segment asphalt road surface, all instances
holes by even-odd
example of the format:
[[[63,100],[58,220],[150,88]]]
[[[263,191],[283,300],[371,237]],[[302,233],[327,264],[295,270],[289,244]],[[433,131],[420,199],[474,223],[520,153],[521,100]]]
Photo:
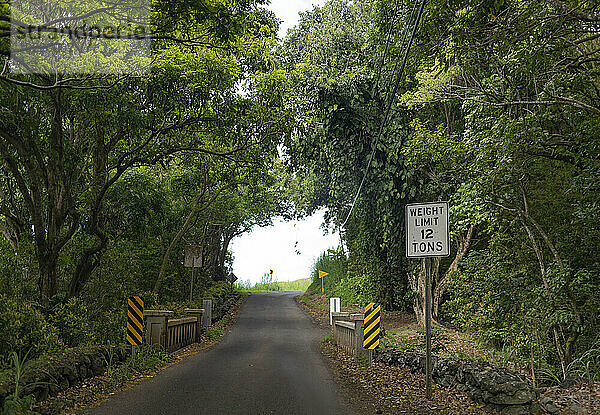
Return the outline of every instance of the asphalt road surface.
[[[297,305],[291,292],[270,294],[255,294],[249,297],[240,310],[237,319],[230,333],[218,344],[160,372],[157,376],[137,384],[131,389],[115,395],[108,401],[85,413],[92,414],[314,414],[349,414],[353,413],[341,401],[338,389],[319,351],[319,343],[325,332],[314,327],[309,318]]]

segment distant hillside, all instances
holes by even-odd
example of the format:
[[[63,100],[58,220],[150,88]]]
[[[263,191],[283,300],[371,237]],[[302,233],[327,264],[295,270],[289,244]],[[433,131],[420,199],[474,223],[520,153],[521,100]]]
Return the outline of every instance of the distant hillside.
[[[288,281],[280,282],[276,281],[270,282],[261,282],[251,285],[249,280],[245,282],[244,281],[236,283],[236,289],[249,292],[305,292],[308,287],[311,283],[311,278],[306,278],[304,279],[300,279],[293,281]]]

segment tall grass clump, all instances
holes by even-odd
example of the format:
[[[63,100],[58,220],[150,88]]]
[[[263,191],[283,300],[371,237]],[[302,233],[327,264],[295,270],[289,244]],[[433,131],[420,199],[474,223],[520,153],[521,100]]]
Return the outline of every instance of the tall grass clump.
[[[318,275],[319,270],[329,273],[324,277],[323,284],[326,293],[332,293],[337,284],[346,277],[347,271],[347,259],[344,253],[339,249],[328,249],[319,256],[313,264],[311,272],[312,282],[306,291],[310,294],[321,293],[321,282]]]

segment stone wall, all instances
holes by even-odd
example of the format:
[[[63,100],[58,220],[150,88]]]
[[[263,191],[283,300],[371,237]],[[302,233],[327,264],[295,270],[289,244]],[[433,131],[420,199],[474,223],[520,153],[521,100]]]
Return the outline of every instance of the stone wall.
[[[129,355],[123,347],[110,347],[96,346],[79,349],[69,350],[54,358],[30,362],[21,380],[22,396],[33,394],[39,402],[78,383],[87,378],[102,374],[107,370],[109,363],[114,367],[125,360]],[[14,392],[14,375],[10,372],[5,375],[12,379],[0,384],[0,410],[3,406],[5,398]]]
[[[432,380],[444,386],[449,386],[465,392],[475,401],[488,405],[501,412],[511,414],[522,414],[539,413],[543,410],[537,402],[538,394],[525,377],[515,372],[502,368],[496,368],[480,363],[469,361],[460,361],[433,356]],[[375,361],[389,365],[409,369],[414,373],[425,373],[425,353],[393,350],[395,349],[390,349],[377,353]]]

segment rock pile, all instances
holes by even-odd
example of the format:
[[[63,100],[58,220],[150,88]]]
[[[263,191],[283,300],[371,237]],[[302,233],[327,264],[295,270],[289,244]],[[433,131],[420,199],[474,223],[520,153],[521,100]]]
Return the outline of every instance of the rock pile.
[[[432,380],[444,386],[449,386],[465,392],[477,402],[489,405],[501,412],[515,415],[535,413],[540,413],[542,409],[536,402],[537,392],[521,374],[502,368],[495,368],[489,365],[470,361],[460,361],[432,356]],[[388,349],[377,354],[375,361],[389,365],[408,369],[413,373],[425,373],[425,354],[420,352],[401,351],[392,349]]]

